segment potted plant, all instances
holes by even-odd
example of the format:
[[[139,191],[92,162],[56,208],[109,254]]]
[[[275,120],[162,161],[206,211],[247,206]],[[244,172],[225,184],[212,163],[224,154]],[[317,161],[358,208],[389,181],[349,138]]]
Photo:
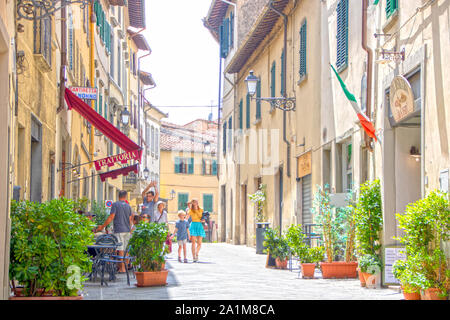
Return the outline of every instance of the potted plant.
[[[325,248],[320,246],[321,247],[315,247],[309,248],[305,251],[303,256],[301,257],[302,261],[301,265],[302,275],[303,278],[309,278],[313,279],[314,277],[315,270],[319,263],[323,261],[325,256]]]
[[[104,224],[104,223],[107,219],[109,215],[108,210],[101,202],[93,201],[92,202],[91,209],[91,213],[94,217],[94,221],[98,227],[99,226],[100,226]],[[106,225],[105,232],[109,233],[111,229],[111,225],[110,223],[107,227]]]
[[[409,265],[421,274],[420,280],[421,295],[421,299],[428,300],[438,300],[447,298],[450,285],[450,273],[446,257],[443,251],[443,242],[450,240],[450,203],[447,194],[437,191],[433,191],[427,197],[407,206],[404,214],[397,214],[397,219],[399,223],[399,227],[403,230],[402,236],[395,238],[405,245],[406,251],[406,260]],[[400,282],[404,275],[401,269],[398,274]]]
[[[380,278],[382,266],[382,262],[378,255],[367,254],[360,257],[359,262],[359,268],[364,278],[365,282],[365,286],[368,288],[375,288],[379,286],[380,282]]]
[[[265,248],[263,244],[264,240],[264,234],[269,224],[266,220],[264,214],[266,202],[266,184],[260,184],[259,189],[253,194],[249,194],[248,197],[251,203],[255,205],[257,212],[255,219],[256,225],[256,254],[262,254]]]
[[[11,208],[11,235],[9,275],[15,296],[9,299],[17,299],[74,300],[82,299],[80,292],[83,282],[88,279],[81,275],[91,271],[91,261],[86,253],[88,245],[93,244],[93,235],[91,231],[94,225],[88,218],[76,212],[76,204],[71,200],[60,198],[45,203],[21,202],[12,201]]]
[[[275,258],[276,266],[279,269],[287,269],[288,258],[290,254],[290,250],[288,242],[285,236],[277,230],[269,228],[266,230],[265,237],[264,245],[268,251],[268,255]]]
[[[138,267],[135,273],[138,287],[157,286],[166,285],[168,270],[164,269],[165,258],[165,254],[168,253],[168,248],[165,244],[167,238],[168,230],[166,224],[156,223],[140,222],[136,227],[129,242],[129,254],[135,258],[133,264]]]
[[[393,264],[393,273],[396,278],[400,281],[402,290],[405,300],[421,300],[420,291],[422,285],[426,282],[426,278],[422,274],[418,272],[413,264],[410,261],[398,260]]]
[[[314,204],[312,211],[315,216],[315,220],[320,226],[327,259],[327,261],[320,263],[323,278],[357,278],[356,270],[357,266],[357,262],[347,261],[339,261],[339,256],[348,236],[348,231],[346,220],[351,214],[351,208],[336,208],[331,204],[329,191],[326,185],[324,189],[320,186],[317,186],[317,191],[314,198]],[[349,254],[350,258],[354,254]]]
[[[355,232],[355,236],[357,247],[359,267],[361,286],[366,286],[366,280],[368,276],[364,270],[366,267],[361,268],[361,259],[364,259],[363,264],[376,261],[378,263],[373,266],[375,268],[381,260],[380,255],[381,244],[380,243],[380,234],[383,224],[382,213],[381,192],[379,179],[371,182],[369,181],[361,185],[360,193],[355,206],[354,218]]]

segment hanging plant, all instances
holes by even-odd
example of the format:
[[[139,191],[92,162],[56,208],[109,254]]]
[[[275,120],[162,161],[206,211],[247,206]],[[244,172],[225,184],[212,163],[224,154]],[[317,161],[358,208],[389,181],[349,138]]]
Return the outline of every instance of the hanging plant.
[[[257,215],[255,219],[257,223],[261,222],[265,222],[264,209],[265,209],[266,201],[266,186],[265,184],[261,184],[258,190],[253,194],[249,194],[248,197],[251,203],[252,202],[256,207],[257,211]]]

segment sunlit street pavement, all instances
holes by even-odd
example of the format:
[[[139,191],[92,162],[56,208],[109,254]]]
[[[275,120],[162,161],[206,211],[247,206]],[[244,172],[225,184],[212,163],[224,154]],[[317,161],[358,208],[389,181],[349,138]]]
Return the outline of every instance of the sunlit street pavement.
[[[361,288],[358,280],[339,280],[321,279],[320,272],[316,271],[316,279],[311,280],[299,278],[297,265],[293,271],[271,269],[265,268],[266,256],[255,254],[255,249],[243,246],[238,246],[220,243],[221,244],[203,244],[199,257],[199,263],[192,263],[191,254],[188,254],[189,264],[179,263],[177,259],[177,245],[173,245],[173,252],[169,254],[166,266],[169,270],[168,285],[164,287],[142,288],[137,288],[135,278],[131,278],[131,286],[127,286],[126,275],[120,274],[115,282],[108,282],[108,286],[100,286],[100,282],[86,282],[84,292],[84,299],[118,299],[122,300],[137,299],[172,299],[176,300],[207,299],[219,300],[224,299],[242,299],[255,300],[264,299],[301,300],[305,299],[320,300],[362,299],[367,300],[396,300],[403,299],[402,294],[390,289],[369,289]]]

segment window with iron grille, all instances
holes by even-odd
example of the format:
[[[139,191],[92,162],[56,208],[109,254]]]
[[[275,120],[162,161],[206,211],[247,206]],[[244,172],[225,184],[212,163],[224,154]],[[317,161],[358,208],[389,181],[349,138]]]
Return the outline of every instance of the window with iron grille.
[[[300,63],[300,67],[299,71],[300,77],[300,81],[305,77],[307,73],[306,60],[306,51],[307,31],[307,23],[305,19],[300,29],[300,49],[299,53]]]
[[[348,20],[349,8],[348,4],[348,0],[340,0],[337,6],[337,58],[336,63],[337,71],[340,72],[346,68],[348,64],[348,27],[349,29]]]

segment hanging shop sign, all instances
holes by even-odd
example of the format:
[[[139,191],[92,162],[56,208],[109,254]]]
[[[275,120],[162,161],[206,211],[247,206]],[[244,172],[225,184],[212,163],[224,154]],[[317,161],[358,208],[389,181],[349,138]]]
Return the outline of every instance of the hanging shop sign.
[[[398,122],[406,118],[406,117],[414,112],[414,95],[410,84],[406,78],[400,75],[395,77],[391,84],[390,89],[390,106],[392,115],[395,121]]]
[[[69,87],[70,91],[74,93],[77,97],[81,99],[92,100],[97,100],[98,90],[97,88],[85,87]]]
[[[133,172],[137,174],[139,172],[139,168],[138,164],[136,164],[134,165],[115,170],[107,172],[100,174],[100,178],[103,183],[107,178],[115,179],[120,175],[124,176],[126,176],[130,173]]]
[[[133,150],[135,151],[131,151],[109,157],[94,161],[95,167],[97,171],[101,170],[104,166],[112,167],[113,166],[117,163],[125,164],[130,160],[135,160],[140,162],[142,154],[142,150]]]
[[[297,158],[298,172],[298,178],[301,178],[308,175],[312,173],[312,167],[311,162],[312,152],[308,152],[303,155]]]

